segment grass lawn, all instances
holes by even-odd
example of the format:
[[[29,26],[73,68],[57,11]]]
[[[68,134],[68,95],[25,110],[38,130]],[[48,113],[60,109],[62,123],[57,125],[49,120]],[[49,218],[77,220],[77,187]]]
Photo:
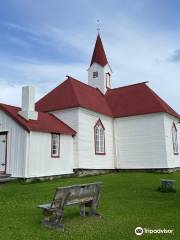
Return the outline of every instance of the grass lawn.
[[[50,240],[65,239],[69,240],[74,239],[82,239],[103,240],[120,239],[124,240],[139,239],[180,239],[180,172],[168,174],[148,173],[122,173],[88,177],[75,178],[66,178],[43,182],[29,183],[16,182],[3,184],[0,185],[0,239],[5,240]],[[65,232],[58,232],[54,230],[48,229],[40,225],[40,221],[42,218],[41,210],[36,208],[37,205],[50,202],[56,187],[70,185],[80,183],[87,183],[101,180],[104,184],[100,200],[100,204],[98,212],[102,215],[102,218],[83,218],[79,216],[79,210],[78,206],[73,206],[65,209],[63,221],[65,228]],[[177,183],[177,193],[161,193],[156,190],[159,185],[160,178],[167,178],[176,179]],[[135,235],[134,230],[138,226],[154,229],[163,228],[174,230],[174,234],[146,234],[140,237]]]

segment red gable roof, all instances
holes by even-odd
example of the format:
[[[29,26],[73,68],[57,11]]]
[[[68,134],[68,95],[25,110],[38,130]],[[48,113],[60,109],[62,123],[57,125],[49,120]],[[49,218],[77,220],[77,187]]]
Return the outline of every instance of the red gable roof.
[[[109,89],[104,96],[99,90],[77,80],[71,77],[67,77],[69,78],[61,84],[41,99],[36,103],[36,109],[39,111],[49,112],[52,111],[65,109],[69,108],[80,107],[88,109],[108,116],[115,117],[123,117],[130,116],[153,113],[161,112],[165,112],[178,118],[180,116],[166,103],[155,93],[145,84],[146,82],[113,89]]]
[[[113,113],[114,118],[115,117],[122,117],[138,115],[151,113],[164,112],[168,113],[178,118],[179,118],[179,115],[165,102],[153,91],[145,84],[146,82],[142,83],[141,83],[113,89],[109,89],[106,94],[105,97]]]
[[[104,96],[99,89],[90,86],[75,79],[71,77],[67,77],[69,78],[61,84],[41,99],[36,103],[36,108],[38,111],[45,112],[59,110],[69,108],[80,107],[84,108],[101,113],[105,115],[112,116],[112,113],[108,105]]]
[[[90,66],[94,63],[97,63],[101,65],[101,66],[105,66],[108,63],[104,49],[101,39],[100,35],[98,34],[96,41],[94,50]]]
[[[29,132],[32,131],[48,132],[55,133],[60,133],[70,135],[75,135],[76,132],[71,128],[63,122],[52,115],[51,114],[39,112],[38,115],[38,120],[26,120],[17,113],[21,110],[21,108],[8,105],[4,104],[0,104],[0,109],[2,110],[20,125],[26,130]]]

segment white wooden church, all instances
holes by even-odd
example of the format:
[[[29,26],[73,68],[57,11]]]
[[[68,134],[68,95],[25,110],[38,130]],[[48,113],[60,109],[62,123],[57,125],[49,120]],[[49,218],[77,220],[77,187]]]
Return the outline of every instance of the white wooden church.
[[[0,104],[0,173],[9,174],[13,177],[28,178],[69,174],[78,169],[90,170],[105,169],[176,169],[180,167],[180,157],[178,147],[180,143],[180,124],[178,124],[180,115],[176,112],[165,102],[144,82],[117,88],[111,89],[112,72],[103,47],[100,35],[98,34],[91,62],[88,71],[88,85],[69,76],[66,80],[46,95],[35,104],[35,92],[33,87],[29,86],[23,87],[22,92],[22,108],[17,107],[4,104]]]

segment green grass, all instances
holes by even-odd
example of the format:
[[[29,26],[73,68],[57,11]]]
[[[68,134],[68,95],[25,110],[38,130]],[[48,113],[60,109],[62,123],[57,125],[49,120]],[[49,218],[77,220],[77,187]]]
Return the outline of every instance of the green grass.
[[[180,239],[180,172],[168,174],[148,173],[120,173],[89,177],[56,179],[52,181],[32,183],[27,184],[18,182],[8,183],[0,185],[0,239],[5,240],[50,240],[65,239],[69,240],[73,239],[102,240],[120,239],[124,240],[139,239]],[[40,225],[40,221],[42,218],[42,213],[40,209],[36,208],[37,205],[50,202],[53,194],[56,187],[70,185],[80,183],[87,183],[97,181],[102,181],[104,185],[101,193],[100,204],[98,211],[102,216],[102,218],[83,218],[79,216],[79,210],[78,206],[66,207],[63,221],[65,228],[65,232],[58,232],[54,230],[48,229]],[[162,228],[173,229],[175,234],[152,234],[154,235],[146,234],[140,237],[134,234],[134,229],[138,226],[155,229]],[[177,189],[177,193],[163,193],[156,191],[160,183],[160,178],[170,178],[176,180]]]

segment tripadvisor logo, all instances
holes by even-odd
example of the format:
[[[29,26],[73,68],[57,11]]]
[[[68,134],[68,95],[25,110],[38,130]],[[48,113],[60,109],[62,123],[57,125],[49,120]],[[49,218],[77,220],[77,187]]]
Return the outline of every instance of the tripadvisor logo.
[[[139,236],[143,234],[143,228],[141,227],[136,227],[135,230],[135,234]]]
[[[138,236],[140,236],[144,234],[173,234],[174,232],[174,230],[172,229],[164,229],[166,228],[162,229],[153,229],[138,227],[136,227],[135,230],[135,234]]]

